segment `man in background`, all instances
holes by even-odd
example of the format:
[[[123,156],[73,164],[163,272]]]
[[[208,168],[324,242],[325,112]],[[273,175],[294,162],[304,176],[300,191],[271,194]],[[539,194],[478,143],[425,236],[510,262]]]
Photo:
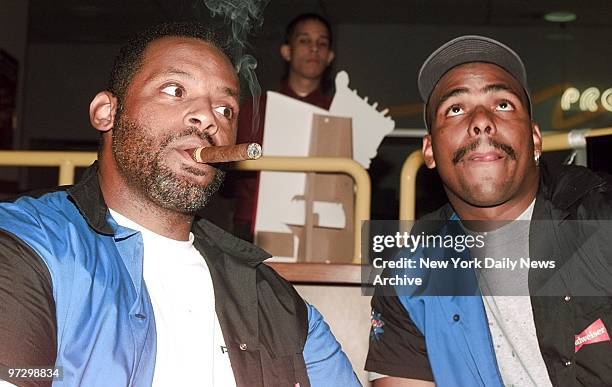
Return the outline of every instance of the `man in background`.
[[[286,64],[286,73],[282,80],[279,92],[285,95],[328,110],[331,103],[329,74],[328,69],[334,58],[334,53],[332,49],[332,31],[329,22],[318,14],[308,13],[299,15],[288,24],[285,35],[285,40],[280,49],[280,53]],[[235,199],[234,233],[244,239],[252,242],[257,208],[257,198],[259,182],[259,172],[243,172],[237,171],[231,173],[229,181],[231,194]],[[251,99],[241,105],[242,112],[238,124],[238,142],[257,142],[261,144],[263,140],[266,104],[265,92],[259,99],[258,118],[258,124],[254,126],[253,113],[253,103]]]

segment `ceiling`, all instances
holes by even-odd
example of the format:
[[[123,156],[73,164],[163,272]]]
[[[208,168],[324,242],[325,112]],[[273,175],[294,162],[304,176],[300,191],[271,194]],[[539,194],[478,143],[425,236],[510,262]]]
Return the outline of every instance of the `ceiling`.
[[[211,21],[210,12],[204,4],[225,6],[235,1],[239,9],[268,3],[263,13],[264,23],[259,35],[276,35],[292,17],[302,12],[318,12],[328,17],[333,24],[399,24],[495,26],[551,26],[542,18],[545,13],[553,11],[571,11],[577,15],[577,20],[567,24],[567,28],[599,28],[612,26],[612,1],[608,0],[378,0],[365,1],[355,0],[111,0],[29,0],[29,22],[28,41],[36,43],[120,43],[136,31],[150,25],[165,21],[196,19],[206,22]],[[218,17],[212,22],[219,23],[223,20]]]

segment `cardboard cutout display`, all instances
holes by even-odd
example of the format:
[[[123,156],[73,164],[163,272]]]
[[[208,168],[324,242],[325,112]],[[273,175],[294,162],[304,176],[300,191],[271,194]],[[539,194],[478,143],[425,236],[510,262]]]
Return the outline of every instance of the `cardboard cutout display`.
[[[261,172],[260,177],[255,232],[255,243],[270,252],[277,261],[338,262],[351,262],[353,257],[353,181],[348,175],[336,174],[279,172]],[[263,152],[264,156],[316,156],[353,158],[367,169],[383,137],[395,128],[393,120],[385,116],[387,111],[380,112],[376,110],[377,104],[370,105],[354,91],[348,88],[349,79],[347,72],[340,72],[336,78],[336,92],[329,111],[274,92],[268,92],[264,128]]]

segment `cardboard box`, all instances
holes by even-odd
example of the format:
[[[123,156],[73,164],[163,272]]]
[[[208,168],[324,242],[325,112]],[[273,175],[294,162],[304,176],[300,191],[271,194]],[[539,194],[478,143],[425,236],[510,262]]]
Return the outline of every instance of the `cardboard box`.
[[[256,235],[256,243],[275,256],[296,256],[298,262],[329,262],[338,263],[351,262],[353,258],[354,218],[354,185],[351,177],[343,174],[319,173],[306,173],[305,193],[296,199],[305,201],[304,225],[287,224],[292,233],[285,233],[260,231]],[[330,157],[341,157],[352,158],[352,130],[350,118],[313,114],[312,127],[309,151],[309,156]],[[345,227],[340,229],[321,226],[314,208],[315,201],[341,203],[345,216]]]

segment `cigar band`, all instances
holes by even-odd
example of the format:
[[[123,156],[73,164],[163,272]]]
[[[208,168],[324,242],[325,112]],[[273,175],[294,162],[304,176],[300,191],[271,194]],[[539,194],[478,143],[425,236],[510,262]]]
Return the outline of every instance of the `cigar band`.
[[[202,147],[197,147],[193,152],[192,157],[195,161],[199,163],[202,162],[201,153]]]
[[[252,143],[248,145],[247,150],[247,155],[248,159],[252,159],[252,160],[260,158],[262,154],[262,150],[260,145],[257,143]]]

